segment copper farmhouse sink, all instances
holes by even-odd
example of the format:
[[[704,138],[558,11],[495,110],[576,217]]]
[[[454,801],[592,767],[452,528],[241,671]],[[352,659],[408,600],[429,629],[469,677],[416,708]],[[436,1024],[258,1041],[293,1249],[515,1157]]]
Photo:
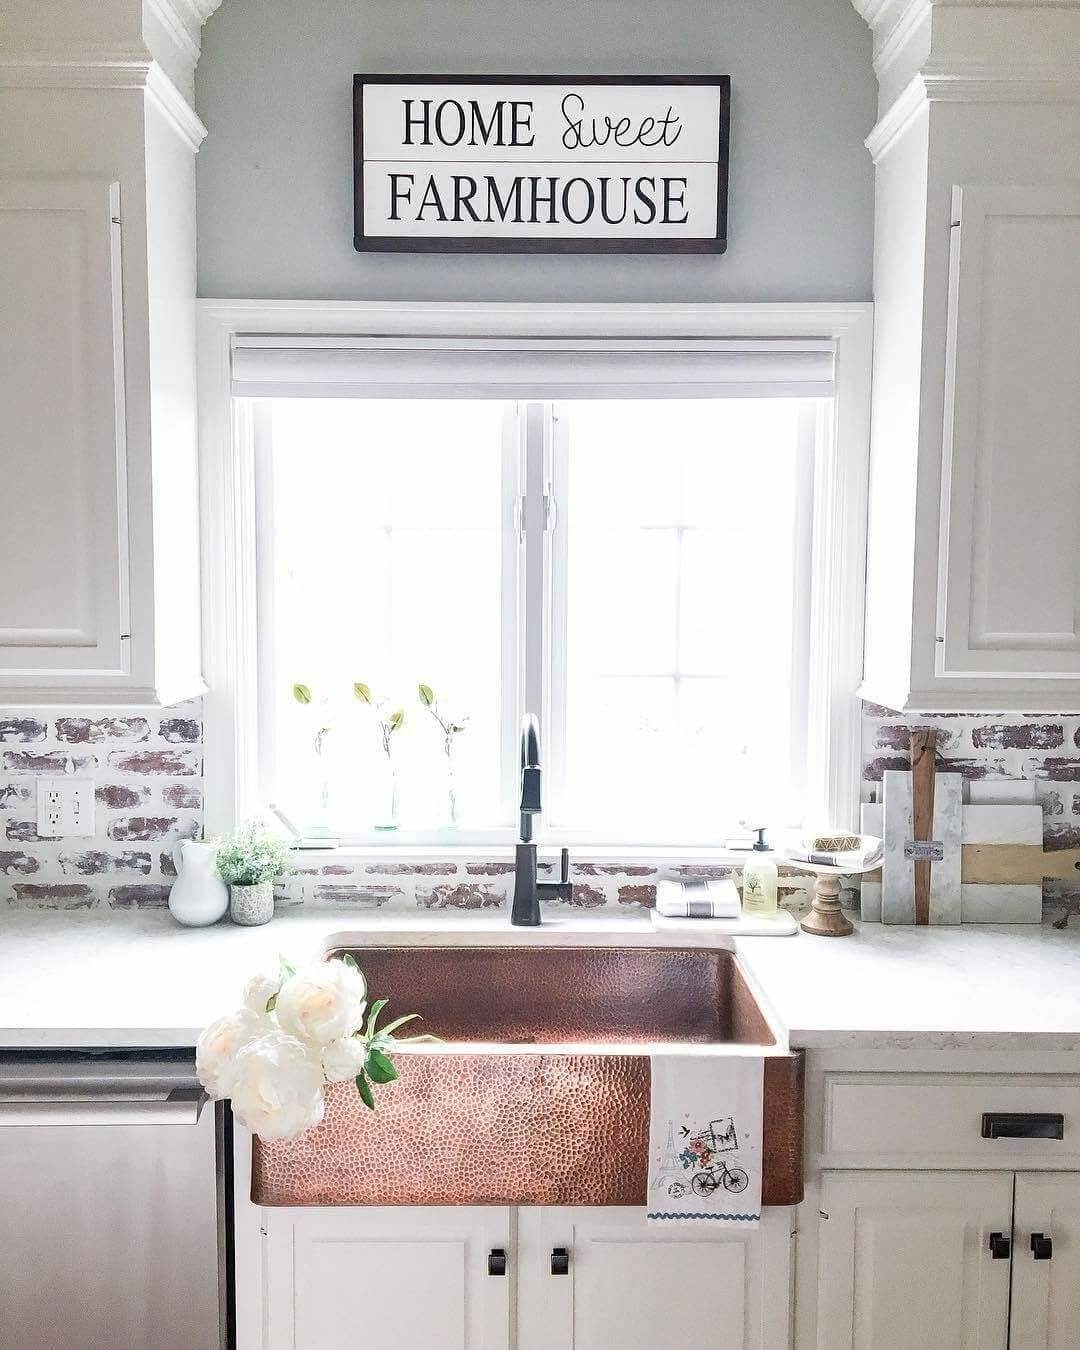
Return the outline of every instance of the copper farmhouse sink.
[[[732,952],[702,948],[518,945],[460,947],[368,945],[333,948],[328,957],[351,952],[368,978],[370,998],[390,998],[390,1012],[422,1011],[424,1029],[441,1037],[444,1044],[396,1056],[400,1079],[379,1090],[376,1112],[364,1109],[350,1083],[330,1088],[325,1121],[296,1141],[254,1142],[252,1199],[260,1205],[634,1205],[646,1203],[651,1050],[667,1044],[722,1045],[738,1055],[758,1047],[765,1057],[763,1199],[766,1204],[793,1204],[802,1199],[802,1055],[783,1053]]]

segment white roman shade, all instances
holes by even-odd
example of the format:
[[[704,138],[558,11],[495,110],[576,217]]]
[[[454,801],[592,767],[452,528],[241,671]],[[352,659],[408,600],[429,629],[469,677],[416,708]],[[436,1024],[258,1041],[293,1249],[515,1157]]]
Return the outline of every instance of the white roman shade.
[[[559,339],[429,338],[326,336],[270,336],[239,333],[232,338],[232,393],[239,397],[498,398],[527,399],[702,397],[824,397],[834,393],[835,345],[830,339]]]

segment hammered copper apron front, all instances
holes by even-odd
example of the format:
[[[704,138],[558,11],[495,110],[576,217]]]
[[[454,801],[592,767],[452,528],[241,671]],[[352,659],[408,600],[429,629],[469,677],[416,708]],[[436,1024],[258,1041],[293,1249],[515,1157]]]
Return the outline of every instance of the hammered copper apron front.
[[[651,1067],[647,1055],[549,1053],[503,1051],[398,1055],[399,1081],[377,1089],[377,1111],[366,1110],[349,1082],[327,1088],[327,1114],[322,1124],[293,1141],[253,1142],[252,1200],[262,1205],[640,1205],[646,1201]],[[535,948],[365,948],[352,950],[368,978],[370,996],[393,998],[388,1013],[423,1010],[425,1028],[451,1042],[526,1044],[651,1041],[772,1045],[771,1034],[731,954],[697,949]],[[774,1205],[801,1200],[802,1055],[771,1055],[765,1061],[763,1201]]]

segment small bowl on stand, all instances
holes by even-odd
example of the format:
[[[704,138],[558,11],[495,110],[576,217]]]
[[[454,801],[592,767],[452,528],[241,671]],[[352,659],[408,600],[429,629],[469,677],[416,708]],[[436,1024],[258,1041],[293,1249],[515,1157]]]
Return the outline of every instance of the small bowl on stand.
[[[854,933],[854,927],[840,906],[841,877],[858,875],[878,869],[881,865],[882,842],[870,836],[834,836],[821,836],[790,845],[781,850],[781,858],[788,865],[816,877],[811,910],[799,924],[803,931],[818,936],[846,936]]]

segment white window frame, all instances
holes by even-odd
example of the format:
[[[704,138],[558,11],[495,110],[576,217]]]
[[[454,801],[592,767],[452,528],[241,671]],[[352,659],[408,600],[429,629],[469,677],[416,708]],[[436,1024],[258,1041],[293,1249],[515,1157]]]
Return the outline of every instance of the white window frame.
[[[862,670],[872,316],[870,304],[458,304],[199,300],[198,305],[200,471],[203,565],[203,634],[206,699],[205,821],[208,832],[224,831],[260,808],[258,712],[255,403],[232,398],[233,343],[243,335],[309,339],[347,337],[390,347],[404,339],[438,340],[440,346],[469,346],[481,338],[524,347],[539,341],[614,348],[628,340],[657,341],[687,352],[707,341],[809,339],[831,343],[836,366],[830,426],[819,430],[814,466],[812,538],[802,542],[809,564],[810,619],[806,698],[807,818],[846,829],[857,825],[861,764],[859,684]],[[547,586],[552,561],[550,548],[532,552],[543,561],[524,585]],[[552,711],[544,689],[520,688],[518,705]],[[350,851],[383,852],[401,845],[357,844]],[[432,844],[426,851],[444,854],[455,845]],[[544,662],[525,660],[524,670],[543,670]],[[618,845],[621,859],[636,851],[630,846]],[[695,854],[724,851],[697,848]]]

